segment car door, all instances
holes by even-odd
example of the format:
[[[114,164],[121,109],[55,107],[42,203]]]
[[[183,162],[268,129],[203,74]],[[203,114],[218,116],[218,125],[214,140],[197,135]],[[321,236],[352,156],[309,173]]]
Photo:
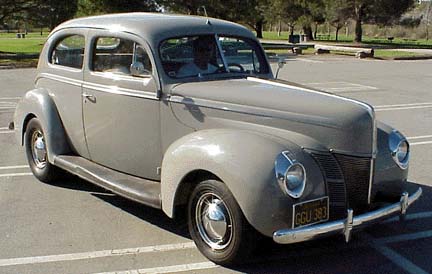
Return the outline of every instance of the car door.
[[[158,169],[161,165],[162,156],[160,138],[160,103],[157,93],[158,87],[156,75],[148,46],[144,43],[139,43],[138,37],[124,33],[119,33],[94,31],[90,44],[92,51],[89,56],[88,67],[84,74],[83,93],[83,117],[86,140],[91,160],[102,165],[122,172],[141,177],[156,180],[160,179]],[[137,69],[135,65],[135,77],[131,72],[131,64],[139,64],[138,69],[141,70],[141,75],[137,75]]]
[[[35,83],[37,88],[44,88],[48,89],[51,97],[54,101],[65,131],[68,137],[68,141],[74,153],[84,157],[88,157],[88,152],[85,141],[83,128],[82,111],[82,102],[81,98],[83,78],[84,62],[84,56],[88,54],[85,49],[87,29],[63,29],[53,34],[48,40],[41,55],[39,68]]]

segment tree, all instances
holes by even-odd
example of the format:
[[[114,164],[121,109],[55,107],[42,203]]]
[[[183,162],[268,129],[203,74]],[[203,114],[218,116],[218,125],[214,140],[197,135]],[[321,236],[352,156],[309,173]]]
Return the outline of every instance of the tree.
[[[296,0],[297,4],[300,8],[303,14],[298,18],[298,22],[302,25],[303,30],[309,41],[314,39],[312,25],[315,25],[315,35],[318,25],[324,23],[325,19],[323,15],[323,11],[325,8],[323,0]]]
[[[242,23],[246,24],[256,31],[258,38],[262,38],[262,31],[265,20],[265,11],[269,0],[211,0],[207,1],[203,0],[180,0],[176,1],[168,0],[159,0],[158,3],[166,10],[173,12],[175,12],[196,15],[205,15],[199,12],[205,7],[208,16]]]
[[[347,1],[350,6],[351,12],[351,17],[355,20],[356,24],[355,29],[355,42],[361,42],[363,33],[362,28],[362,24],[365,23],[377,24],[381,26],[391,25],[398,21],[402,15],[404,13],[415,4],[415,0],[400,0],[396,1],[392,0],[351,0]]]
[[[28,20],[32,22],[35,26],[42,27],[48,26],[51,30],[61,23],[68,20],[73,18],[75,16],[78,6],[78,0],[36,0],[37,6],[31,8],[26,11]]]
[[[277,22],[280,20],[286,23],[289,27],[290,35],[294,35],[294,29],[297,23],[298,23],[298,19],[302,16],[303,12],[303,8],[299,4],[298,0],[274,0],[270,2],[267,10],[265,11],[265,15],[267,19],[273,22]]]
[[[147,11],[158,11],[159,7],[157,3],[153,0],[128,0],[124,1],[120,0],[78,0],[78,10],[77,14],[80,16],[92,15],[106,13],[132,12]]]
[[[336,29],[335,34],[335,38],[337,42],[338,40],[338,35],[339,31],[346,23],[349,20],[350,16],[350,7],[346,0],[326,0],[324,1],[325,5],[325,17],[328,23]]]
[[[17,14],[22,13],[32,8],[37,7],[37,3],[36,1],[26,0],[0,0],[0,23],[4,24],[4,21],[12,16]]]

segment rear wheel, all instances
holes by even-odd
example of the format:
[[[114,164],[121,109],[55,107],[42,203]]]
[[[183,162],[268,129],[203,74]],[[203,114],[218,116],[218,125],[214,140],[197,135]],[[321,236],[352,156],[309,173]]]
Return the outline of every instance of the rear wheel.
[[[252,228],[245,218],[239,206],[226,185],[219,181],[213,180],[206,180],[197,185],[192,194],[188,206],[188,221],[189,231],[199,250],[210,260],[219,264],[234,264],[241,263],[254,249],[255,241],[254,239],[258,233]]]
[[[58,168],[50,163],[49,164],[48,158],[46,140],[44,132],[38,119],[34,118],[29,121],[27,125],[25,136],[25,144],[27,159],[31,170],[35,177],[41,181],[48,183],[50,183],[59,178],[64,172]]]

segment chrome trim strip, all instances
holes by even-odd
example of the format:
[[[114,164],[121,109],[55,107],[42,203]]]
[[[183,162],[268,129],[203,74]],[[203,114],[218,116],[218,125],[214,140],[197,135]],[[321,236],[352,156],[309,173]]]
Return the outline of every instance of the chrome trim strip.
[[[156,93],[137,90],[122,88],[116,86],[112,86],[104,85],[73,79],[74,78],[65,77],[49,73],[42,73],[36,77],[36,81],[42,78],[45,78],[81,87],[90,89],[109,93],[113,94],[133,97],[149,99],[155,100],[159,100]]]
[[[276,110],[266,109],[254,106],[248,106],[246,107],[243,105],[232,103],[196,98],[186,97],[176,95],[172,95],[166,100],[173,103],[179,103],[181,104],[207,108],[211,109],[227,111],[236,113],[243,114],[258,116],[268,118],[272,118],[287,119],[287,115],[293,122],[298,122],[321,126],[325,125],[325,126],[338,129],[339,126],[320,116],[311,116],[289,112],[287,112]],[[269,114],[261,113],[256,113],[259,111],[268,113]],[[255,111],[250,111],[250,109],[257,110]]]
[[[158,100],[156,93],[143,91],[134,90],[125,88],[121,88],[116,86],[110,86],[97,84],[93,83],[85,82],[83,84],[83,88],[110,93],[111,94],[127,96],[132,97],[150,99],[154,100]]]
[[[82,80],[77,80],[72,78],[61,76],[55,74],[47,73],[41,73],[36,77],[35,82],[36,82],[40,79],[45,78],[57,81],[64,83],[70,84],[76,86],[80,86],[84,83],[83,82]]]
[[[345,242],[347,243],[350,241],[353,228],[354,220],[353,215],[353,211],[352,209],[348,209],[347,212],[347,218],[345,221],[344,226],[344,230]]]
[[[288,244],[302,242],[336,234],[345,234],[347,228],[351,228],[350,220],[344,219],[295,229],[283,229],[273,232],[273,240],[280,244]],[[383,219],[388,218],[398,213],[402,216],[406,213],[406,209],[422,195],[422,189],[420,186],[411,196],[406,193],[402,194],[400,202],[395,203],[378,209],[373,211],[369,212],[353,217],[352,222],[352,227],[353,229],[372,224],[377,222]]]
[[[375,159],[373,157],[371,160],[370,166],[371,164],[370,171],[369,183],[368,192],[368,204],[371,204],[372,187],[373,183],[374,167],[375,163]]]

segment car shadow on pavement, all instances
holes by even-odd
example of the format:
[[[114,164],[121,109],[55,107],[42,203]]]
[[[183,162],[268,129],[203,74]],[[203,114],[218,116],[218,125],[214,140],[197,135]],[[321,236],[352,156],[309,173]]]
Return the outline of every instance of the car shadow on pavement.
[[[287,245],[280,245],[275,243],[269,238],[258,241],[256,250],[252,256],[241,265],[228,267],[232,270],[247,273],[391,273],[396,274],[405,272],[377,250],[367,239],[371,239],[413,232],[421,229],[421,224],[414,224],[409,221],[402,223],[396,222],[386,224],[377,224],[362,231],[355,232],[350,243],[345,243],[343,235],[339,235],[309,242]],[[187,224],[186,211],[182,210],[175,219],[171,219],[160,210],[143,205],[114,194],[77,177],[73,177],[54,184],[57,186],[87,192],[93,196],[122,210],[127,213],[153,225],[187,239],[191,239],[189,235]],[[408,210],[408,214],[430,210],[432,202],[429,198],[432,193],[432,188],[423,185],[423,197],[419,200]]]
[[[259,244],[255,254],[244,265],[232,267],[232,269],[243,273],[367,273],[407,273],[399,267],[376,248],[373,242],[378,239],[421,232],[432,229],[430,218],[422,219],[409,219],[404,222],[396,221],[384,223],[379,223],[353,233],[352,240],[346,244],[343,235],[338,235],[320,240],[288,245],[281,245],[274,243],[271,239]],[[432,188],[422,184],[423,193],[422,197],[408,209],[408,215],[428,211],[432,208],[432,200],[428,197],[432,196]],[[427,271],[432,270],[432,264],[418,257],[412,263],[421,265]],[[426,250],[419,250],[418,253],[430,253]],[[390,252],[401,252],[395,249]]]
[[[91,183],[76,176],[71,174],[65,174],[63,178],[52,183],[46,183],[46,184],[58,187],[74,190],[86,192],[103,193],[108,194],[106,193],[111,193],[110,191],[106,190],[103,188]]]
[[[127,199],[117,195],[108,195],[101,193],[92,193],[90,194],[128,213],[133,215],[138,218],[144,221],[152,224],[160,228],[170,232],[188,239],[191,239],[189,235],[186,218],[185,210],[181,212],[173,219],[169,218],[162,210],[156,209]]]
[[[71,174],[67,174],[64,179],[55,182],[48,185],[79,191],[88,192],[93,196],[143,220],[170,232],[174,233],[180,236],[190,239],[190,238],[187,226],[185,209],[180,211],[180,214],[174,219],[169,218],[163,211],[135,202],[115,194],[110,191]]]

